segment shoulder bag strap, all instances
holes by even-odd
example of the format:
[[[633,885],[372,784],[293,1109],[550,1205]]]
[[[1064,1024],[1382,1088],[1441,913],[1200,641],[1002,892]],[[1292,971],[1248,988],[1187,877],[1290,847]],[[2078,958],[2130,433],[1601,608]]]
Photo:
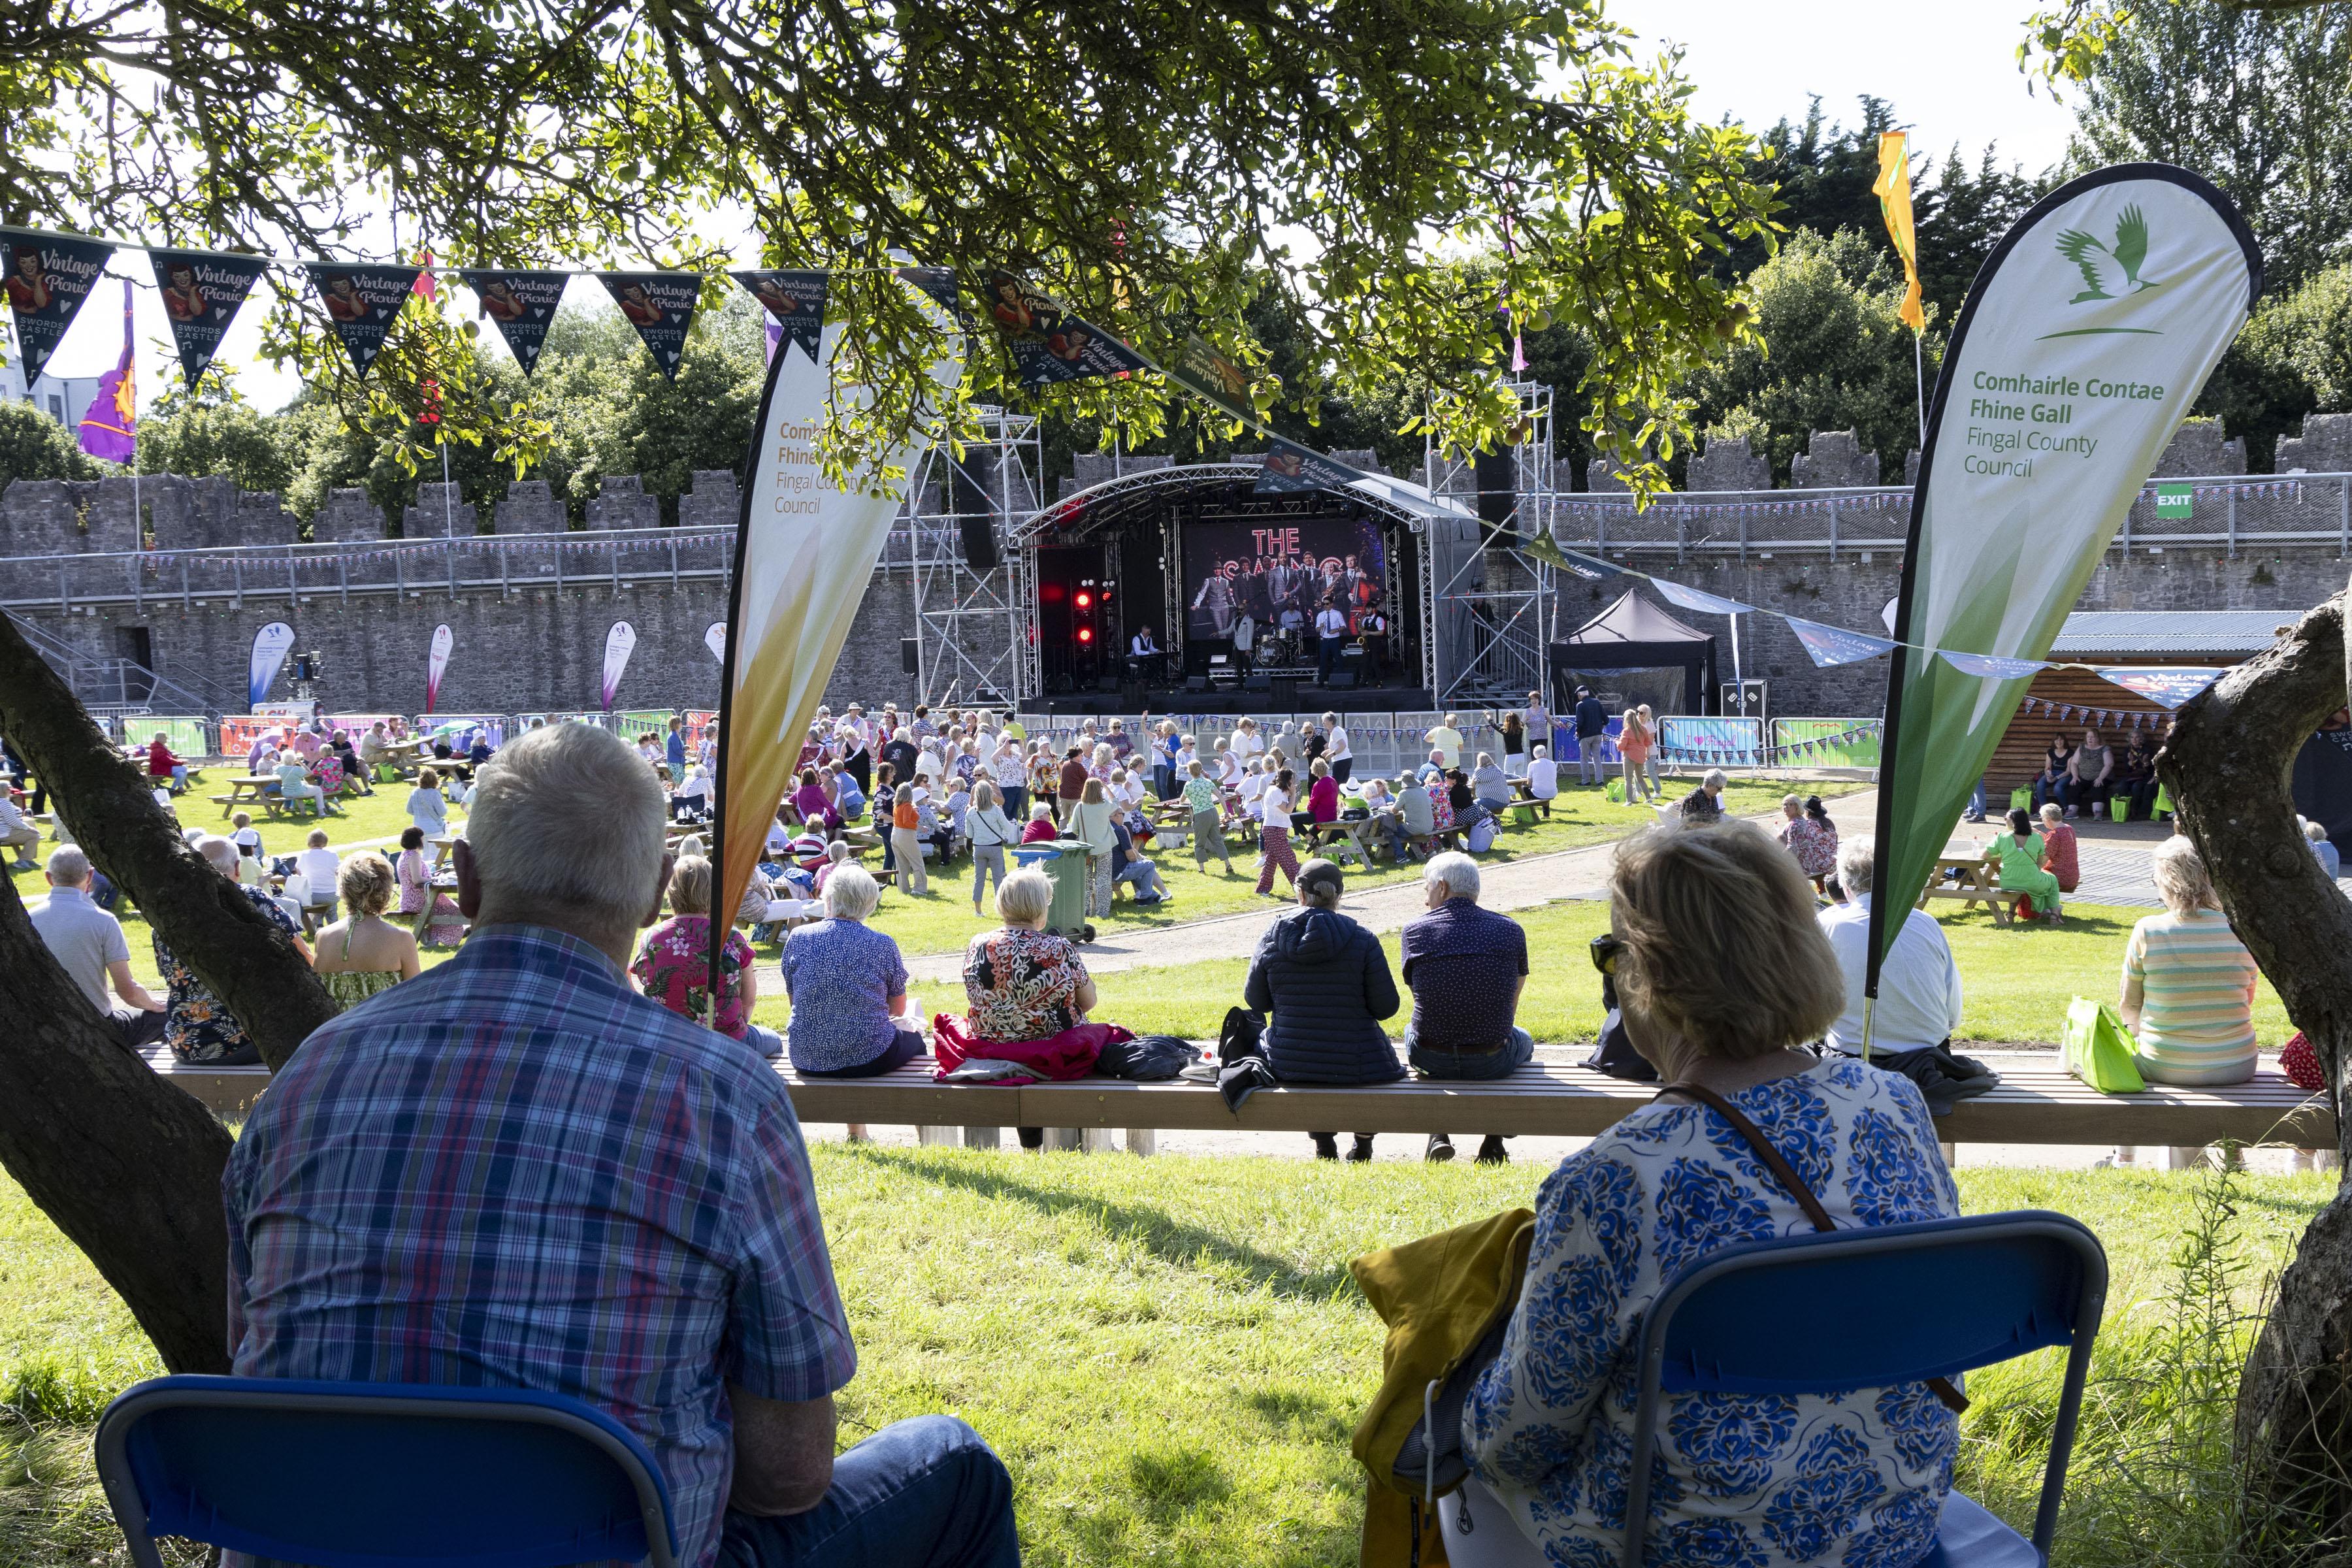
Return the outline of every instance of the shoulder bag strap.
[[[1790,1192],[1819,1233],[1837,1228],[1824,1206],[1787,1160],[1747,1115],[1713,1089],[1688,1081],[1679,1080],[1664,1086],[1652,1101],[1673,1093],[1695,1100],[1721,1117],[1744,1139],[1777,1180]],[[1948,1408],[1958,1414],[1966,1411],[1969,1402],[1946,1377],[1932,1377],[1926,1380],[1928,1387]]]

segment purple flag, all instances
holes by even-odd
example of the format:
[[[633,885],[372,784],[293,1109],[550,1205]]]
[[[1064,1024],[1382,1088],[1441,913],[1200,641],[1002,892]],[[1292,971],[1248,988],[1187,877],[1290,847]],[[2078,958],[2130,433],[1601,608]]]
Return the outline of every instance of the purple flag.
[[[123,279],[123,342],[117,365],[101,377],[98,390],[80,422],[78,432],[80,447],[91,457],[116,462],[130,463],[136,456],[135,371],[131,281]]]
[[[1864,661],[1885,655],[1899,645],[1892,640],[1793,617],[1784,617],[1817,668],[1829,668]]]
[[[2095,672],[2104,679],[2168,710],[2176,710],[2212,684],[2225,672],[2221,669],[2188,667],[2116,667],[2100,668]]]

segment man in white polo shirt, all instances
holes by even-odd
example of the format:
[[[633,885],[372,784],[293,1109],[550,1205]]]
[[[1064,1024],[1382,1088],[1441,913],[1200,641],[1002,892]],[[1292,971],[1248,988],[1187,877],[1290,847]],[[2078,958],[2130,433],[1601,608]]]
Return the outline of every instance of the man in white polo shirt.
[[[131,974],[127,942],[118,921],[90,899],[91,867],[85,852],[70,845],[52,851],[45,873],[51,890],[46,904],[28,917],[47,946],[120,1042],[132,1050],[159,1039],[163,1030],[165,1003],[151,994]],[[110,1005],[108,981],[126,1005]]]
[[[1939,924],[1923,910],[1906,910],[1880,975],[1880,991],[1871,1018],[1871,1055],[1876,1057],[1945,1047],[1962,1020],[1963,994],[1960,976]],[[1874,868],[1874,838],[1865,834],[1843,840],[1838,854],[1838,875],[1848,902],[1823,910],[1817,919],[1837,956],[1846,984],[1845,1009],[1826,1035],[1829,1046],[1852,1056],[1861,1053],[1871,885]]]

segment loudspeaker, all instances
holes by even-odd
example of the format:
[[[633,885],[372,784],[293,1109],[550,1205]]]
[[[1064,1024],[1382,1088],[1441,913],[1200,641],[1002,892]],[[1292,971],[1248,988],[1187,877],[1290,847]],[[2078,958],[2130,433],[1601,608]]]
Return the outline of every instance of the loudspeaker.
[[[999,563],[999,554],[992,521],[987,515],[961,517],[959,523],[964,563],[973,570],[983,572],[993,570]]]
[[[1354,689],[1358,684],[1358,675],[1353,671],[1335,670],[1327,684],[1328,689]]]
[[[918,674],[919,670],[918,638],[901,638],[902,672],[910,675]]]
[[[1263,673],[1254,673],[1247,676],[1244,682],[1244,689],[1251,691],[1271,691],[1273,688],[1273,680],[1270,675]]]
[[[1473,458],[1476,490],[1476,511],[1481,521],[1492,531],[1517,531],[1516,455],[1507,447],[1497,452],[1477,452]]]
[[[1190,692],[1200,692],[1208,690],[1210,687],[1209,678],[1203,676],[1192,676],[1185,678],[1184,689]]]

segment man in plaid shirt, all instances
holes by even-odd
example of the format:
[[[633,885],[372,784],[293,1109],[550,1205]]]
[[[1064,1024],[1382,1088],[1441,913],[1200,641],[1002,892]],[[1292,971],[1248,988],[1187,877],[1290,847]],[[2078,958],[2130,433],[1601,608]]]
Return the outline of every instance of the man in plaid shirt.
[[[565,723],[530,731],[482,768],[467,837],[455,847],[462,908],[476,924],[458,956],[320,1027],[262,1098],[236,1147],[224,1183],[230,1237],[230,1345],[238,1375],[518,1387],[562,1393],[606,1411],[645,1440],[665,1476],[683,1564],[1009,1567],[1019,1563],[1009,1476],[974,1431],[949,1416],[900,1422],[836,1458],[833,1394],[852,1378],[856,1358],[830,1266],[801,1131],[775,1073],[746,1047],[671,1014],[631,989],[625,972],[636,930],[657,917],[668,869],[659,784],[615,735]]]

